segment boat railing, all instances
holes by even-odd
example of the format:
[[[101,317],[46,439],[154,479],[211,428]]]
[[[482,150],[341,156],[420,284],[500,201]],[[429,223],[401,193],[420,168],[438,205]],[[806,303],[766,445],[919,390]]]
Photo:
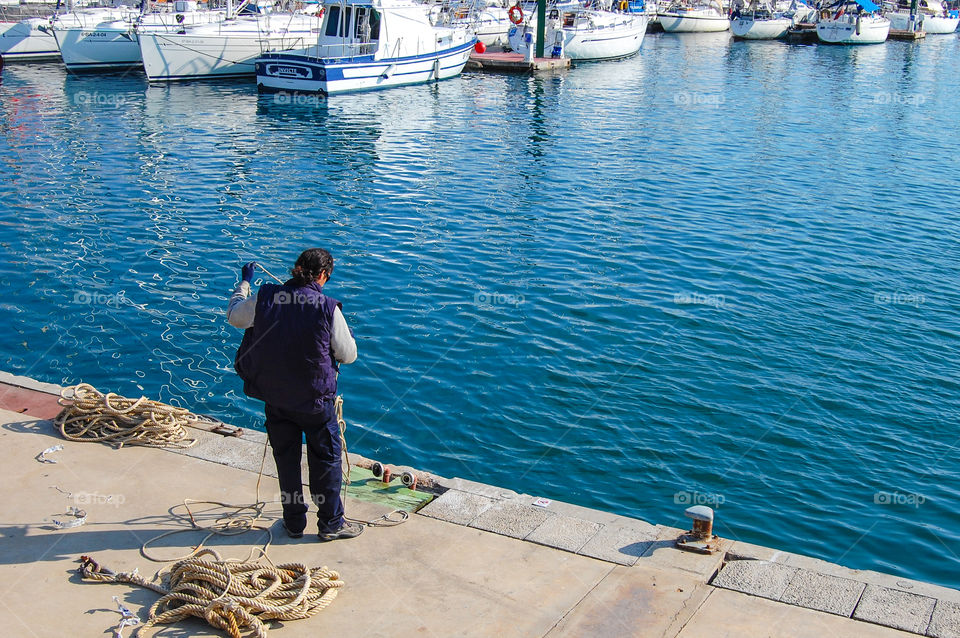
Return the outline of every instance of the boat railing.
[[[319,44],[312,46],[309,50],[309,54],[319,58],[352,58],[373,55],[376,51],[379,43],[375,41],[369,42],[350,42],[323,44]]]

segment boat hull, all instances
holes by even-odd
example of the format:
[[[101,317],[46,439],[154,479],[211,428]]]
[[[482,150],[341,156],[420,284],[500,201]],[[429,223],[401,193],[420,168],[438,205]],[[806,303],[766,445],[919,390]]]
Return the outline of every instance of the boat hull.
[[[885,18],[872,18],[861,19],[859,26],[853,16],[844,16],[838,20],[823,20],[817,23],[817,35],[820,41],[829,44],[877,44],[885,42],[888,36],[890,28],[890,21]]]
[[[43,18],[35,18],[17,22],[0,22],[0,53],[3,57],[5,62],[13,62],[18,60],[29,61],[53,60],[60,57],[60,52],[55,38],[51,33],[42,31],[37,27],[49,24],[48,20]]]
[[[647,29],[648,19],[645,15],[630,16],[630,23],[617,28],[598,32],[561,30],[564,39],[563,54],[574,60],[599,60],[623,58],[636,54],[640,49]]]
[[[546,32],[546,51],[549,55],[554,44],[561,44],[563,55],[573,60],[584,61],[596,61],[622,58],[632,56],[640,50],[647,28],[649,19],[644,14],[616,14],[615,23],[605,24],[602,28],[564,27],[558,29],[550,23]],[[536,23],[532,21],[523,27],[513,27],[509,33],[510,46],[515,51],[525,51],[527,46],[524,40],[524,34],[528,32],[536,34]]]
[[[262,35],[255,33],[227,33],[220,35],[194,35],[189,33],[183,34],[157,33],[142,33],[139,37],[140,49],[145,73],[150,81],[170,81],[211,78],[228,78],[251,77],[255,75],[255,59],[264,52],[281,51],[304,47],[309,34]]]
[[[919,28],[929,34],[945,34],[954,33],[960,23],[960,18],[951,18],[939,16],[925,15],[921,15],[917,18],[920,23]],[[910,17],[909,13],[894,12],[885,15],[891,22],[890,28],[898,30],[910,30]]]
[[[271,53],[260,56],[256,61],[257,87],[265,91],[276,91],[334,94],[375,90],[399,86],[419,84],[456,77],[461,73],[473,50],[474,39],[464,44],[434,53],[400,58],[387,58],[376,60],[371,56],[342,59],[325,59],[290,53]]]
[[[790,18],[777,18],[756,20],[752,18],[736,18],[731,21],[731,30],[735,38],[750,40],[778,39],[784,36],[794,23]]]
[[[141,66],[142,62],[138,38],[131,24],[126,29],[93,27],[89,29],[78,28],[60,29],[54,30],[64,64],[69,71],[120,69],[136,68]]]
[[[730,21],[727,17],[715,12],[712,14],[700,13],[693,11],[687,12],[662,12],[658,13],[659,22],[666,33],[694,32],[721,32],[730,29]]]

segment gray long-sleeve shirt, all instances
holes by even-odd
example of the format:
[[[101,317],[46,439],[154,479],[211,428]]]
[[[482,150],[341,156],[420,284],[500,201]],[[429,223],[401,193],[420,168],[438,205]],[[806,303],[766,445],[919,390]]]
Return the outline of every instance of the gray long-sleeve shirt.
[[[251,287],[249,282],[241,281],[237,286],[231,296],[227,310],[227,321],[236,328],[247,329],[254,325],[257,297],[257,293],[251,294]],[[338,306],[334,312],[333,322],[331,330],[331,347],[334,357],[341,363],[348,364],[354,362],[357,357],[357,345]]]

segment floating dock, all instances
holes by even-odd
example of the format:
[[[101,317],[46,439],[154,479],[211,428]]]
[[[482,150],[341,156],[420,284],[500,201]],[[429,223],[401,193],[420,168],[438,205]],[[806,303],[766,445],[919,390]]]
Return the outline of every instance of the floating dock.
[[[818,38],[816,30],[816,25],[811,23],[801,23],[792,28],[787,31],[786,39],[790,42],[797,43],[813,43],[818,42]]]
[[[433,477],[435,485],[421,503],[409,502],[410,519],[398,527],[369,527],[359,538],[328,543],[288,539],[280,527],[280,504],[269,502],[260,523],[274,531],[269,554],[274,563],[302,563],[337,570],[345,584],[332,604],[312,618],[271,624],[269,635],[276,638],[339,635],[378,637],[445,636],[568,638],[611,636],[694,638],[785,636],[792,638],[955,638],[960,635],[960,591],[871,571],[854,570],[796,554],[719,538],[713,554],[679,551],[673,541],[686,530],[543,499],[470,480]],[[187,498],[239,503],[252,502],[265,440],[265,433],[246,429],[238,436],[225,436],[202,429],[190,430],[199,443],[188,449],[121,448],[64,440],[49,419],[59,412],[59,387],[0,372],[0,437],[5,471],[2,579],[5,591],[0,616],[9,636],[103,636],[121,620],[113,596],[143,620],[159,595],[136,586],[84,583],[74,574],[82,553],[115,570],[138,571],[147,578],[163,565],[147,561],[139,552],[142,543],[158,534],[184,528],[184,520],[170,515]],[[346,515],[371,520],[395,507],[377,502],[368,474],[356,473],[355,480],[368,486],[347,491]],[[263,545],[264,533],[251,532],[208,541],[224,557],[245,557],[252,545]],[[205,533],[188,531],[151,546],[152,553],[172,557],[187,554]],[[223,638],[203,622],[192,618],[160,634]],[[80,504],[86,512],[85,525],[62,529],[51,523],[70,504]],[[265,477],[259,495],[267,502],[277,498],[276,480]],[[56,445],[63,445],[44,462],[38,453]],[[277,476],[270,453],[263,475]],[[674,526],[688,522],[680,512]]]
[[[926,38],[926,32],[921,30],[917,31],[905,30],[890,29],[888,36],[888,39],[895,40],[899,40],[914,41]]]
[[[465,68],[467,70],[501,73],[518,73],[522,74],[565,69],[571,67],[571,60],[565,57],[557,58],[535,58],[531,61],[527,61],[523,55],[515,52],[488,52],[480,54],[475,52],[471,56]]]

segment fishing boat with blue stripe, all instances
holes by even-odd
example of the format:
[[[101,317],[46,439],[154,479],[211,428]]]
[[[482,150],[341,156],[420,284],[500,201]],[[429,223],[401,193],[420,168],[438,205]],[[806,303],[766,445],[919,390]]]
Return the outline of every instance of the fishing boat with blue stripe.
[[[476,42],[475,34],[465,26],[442,26],[431,23],[429,6],[407,0],[360,0],[325,4],[323,20],[316,44],[301,50],[263,54],[256,61],[257,84],[260,90],[321,93],[328,94],[371,90],[443,80],[459,75],[467,62]]]

